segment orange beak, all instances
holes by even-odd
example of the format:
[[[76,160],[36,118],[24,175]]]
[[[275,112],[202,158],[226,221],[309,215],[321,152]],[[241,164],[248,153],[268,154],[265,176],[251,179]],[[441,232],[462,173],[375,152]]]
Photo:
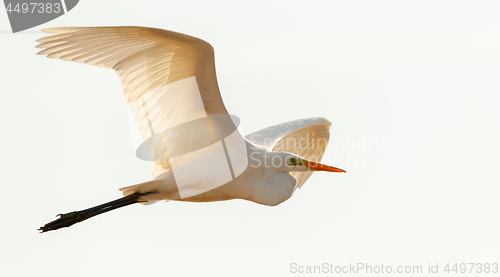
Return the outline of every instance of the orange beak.
[[[307,161],[303,161],[304,165],[305,166],[309,168],[310,170],[315,171],[319,171],[338,172],[344,173],[347,171],[335,167],[326,165],[319,163]]]

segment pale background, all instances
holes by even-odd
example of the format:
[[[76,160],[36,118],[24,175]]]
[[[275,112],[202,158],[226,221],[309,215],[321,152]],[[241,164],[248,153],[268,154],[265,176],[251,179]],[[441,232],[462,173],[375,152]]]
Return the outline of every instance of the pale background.
[[[500,5],[498,1],[256,1],[85,1],[81,2],[66,15],[22,34],[9,34],[10,27],[5,11],[0,11],[1,92],[0,223],[0,276],[290,276],[290,264],[308,265],[362,263],[373,265],[419,265],[455,263],[500,263],[499,184],[500,148],[499,143]],[[128,127],[126,102],[122,99],[120,82],[113,71],[36,56],[35,40],[43,35],[37,31],[42,27],[136,25],[164,28],[204,38],[214,46],[220,87],[228,110],[241,118],[246,133],[277,123],[310,116],[326,116],[333,120],[332,139],[324,161],[347,170],[347,174],[316,173],[290,200],[274,208],[240,200],[215,203],[159,203],[149,206],[133,205],[54,232],[39,234],[35,229],[54,219],[56,214],[86,208],[121,197],[118,188],[149,180],[151,167],[134,156]]]

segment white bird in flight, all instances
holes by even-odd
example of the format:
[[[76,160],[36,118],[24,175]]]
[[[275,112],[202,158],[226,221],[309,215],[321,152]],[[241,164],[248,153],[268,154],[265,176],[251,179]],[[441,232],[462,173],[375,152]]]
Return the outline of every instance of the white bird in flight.
[[[190,36],[166,30],[142,27],[64,27],[41,30],[52,35],[36,40],[41,43],[35,47],[44,49],[39,54],[55,59],[78,62],[113,69],[119,76],[132,118],[142,142],[136,151],[137,156],[153,162],[153,180],[120,189],[125,197],[88,209],[64,214],[39,229],[44,232],[70,226],[94,216],[114,209],[136,203],[150,204],[162,200],[204,202],[243,199],[270,206],[278,205],[292,196],[297,187],[301,187],[314,171],[345,172],[341,169],[319,163],[326,149],[330,134],[331,121],[323,117],[300,119],[272,126],[243,137],[238,130],[238,119],[228,114],[219,91],[215,69],[214,48],[206,41]]]

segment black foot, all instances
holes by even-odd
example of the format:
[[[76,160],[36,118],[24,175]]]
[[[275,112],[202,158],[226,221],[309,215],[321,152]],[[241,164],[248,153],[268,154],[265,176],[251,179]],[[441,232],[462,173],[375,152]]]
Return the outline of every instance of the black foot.
[[[38,229],[41,233],[49,231],[71,226],[76,223],[80,222],[97,215],[103,213],[122,207],[133,204],[139,202],[138,199],[141,194],[135,193],[125,197],[97,206],[84,210],[72,212],[64,214],[59,214],[60,218],[49,223]],[[144,195],[150,193],[145,193]]]
[[[72,212],[64,214],[59,214],[60,218],[49,223],[38,229],[41,233],[66,227],[68,227],[85,219],[80,214],[80,212]]]

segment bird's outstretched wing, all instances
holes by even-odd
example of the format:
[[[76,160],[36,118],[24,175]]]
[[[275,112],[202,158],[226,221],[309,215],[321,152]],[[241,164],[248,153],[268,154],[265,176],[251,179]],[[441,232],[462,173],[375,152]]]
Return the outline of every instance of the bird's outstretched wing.
[[[279,124],[260,130],[246,136],[248,140],[256,144],[264,146],[273,151],[287,152],[292,153],[314,162],[320,162],[323,156],[329,141],[331,122],[329,119],[322,117],[314,117],[312,118],[300,119]],[[313,172],[290,172],[297,180],[297,186],[301,187]]]
[[[227,114],[218,87],[215,70],[214,49],[209,43],[194,37],[166,30],[142,27],[65,27],[41,30],[52,35],[36,40],[41,43],[35,47],[44,49],[38,53],[51,58],[77,62],[112,69],[118,74],[122,84],[124,94],[143,140],[148,142],[150,148],[163,152],[164,157],[168,156],[164,137],[158,135],[163,131],[190,121],[206,118],[211,132],[213,127],[210,120],[210,114]],[[171,168],[168,158],[161,161],[155,160],[153,172],[154,177]],[[189,141],[181,141],[185,144]]]

